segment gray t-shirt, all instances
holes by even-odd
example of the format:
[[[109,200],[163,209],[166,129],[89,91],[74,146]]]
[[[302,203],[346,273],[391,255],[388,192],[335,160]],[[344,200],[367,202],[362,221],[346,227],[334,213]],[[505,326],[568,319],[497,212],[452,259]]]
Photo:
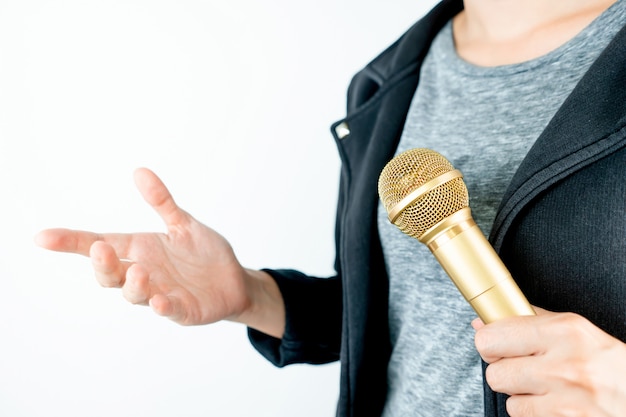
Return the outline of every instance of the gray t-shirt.
[[[450,22],[436,37],[421,70],[421,79],[412,102],[397,153],[420,146],[438,151],[463,173],[470,197],[470,205],[475,220],[484,233],[488,234],[503,194],[524,156],[579,80],[626,20],[626,0],[620,0],[565,45],[543,56],[520,64],[493,67],[478,67],[460,59],[455,50]],[[480,358],[475,349],[470,321],[477,316],[459,293],[425,245],[401,232],[390,222],[381,203],[378,210],[378,222],[390,283],[390,335],[393,351],[388,367],[388,395],[383,417],[483,416],[483,387]]]

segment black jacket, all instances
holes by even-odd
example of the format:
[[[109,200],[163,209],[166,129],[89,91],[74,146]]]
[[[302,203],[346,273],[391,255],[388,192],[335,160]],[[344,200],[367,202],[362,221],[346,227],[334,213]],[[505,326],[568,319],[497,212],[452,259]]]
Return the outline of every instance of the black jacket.
[[[597,60],[556,114],[523,161],[504,196],[494,223],[490,240],[531,302],[552,311],[573,311],[581,314],[612,335],[626,342],[626,30],[622,30]],[[323,363],[339,359],[341,363],[341,384],[337,415],[357,417],[380,415],[386,396],[386,369],[391,350],[388,331],[388,283],[376,222],[378,175],[396,149],[411,100],[419,80],[420,66],[435,35],[463,6],[461,0],[445,0],[354,77],[348,91],[347,117],[331,127],[342,161],[336,229],[336,276],[316,279],[291,270],[269,270],[280,287],[286,303],[287,323],[285,337],[280,341],[250,329],[249,335],[254,346],[278,367],[293,363]],[[503,395],[495,394],[485,385],[485,416],[506,416]]]

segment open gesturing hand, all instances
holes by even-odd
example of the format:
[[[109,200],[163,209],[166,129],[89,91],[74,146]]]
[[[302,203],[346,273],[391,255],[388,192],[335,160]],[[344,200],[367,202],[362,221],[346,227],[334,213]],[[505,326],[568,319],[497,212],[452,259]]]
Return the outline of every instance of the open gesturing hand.
[[[157,211],[167,225],[167,233],[102,234],[64,229],[50,229],[40,232],[35,239],[37,244],[50,250],[80,254],[91,258],[96,278],[103,287],[120,287],[124,296],[130,303],[148,305],[157,313],[185,325],[207,324],[224,319],[243,322],[280,337],[281,329],[282,300],[271,279],[266,273],[244,269],[237,260],[229,243],[220,235],[210,228],[200,223],[176,204],[167,188],[155,174],[143,167],[135,172],[135,182],[144,199]],[[273,316],[262,309],[270,303],[279,316]],[[271,317],[271,323],[269,329],[257,321]]]

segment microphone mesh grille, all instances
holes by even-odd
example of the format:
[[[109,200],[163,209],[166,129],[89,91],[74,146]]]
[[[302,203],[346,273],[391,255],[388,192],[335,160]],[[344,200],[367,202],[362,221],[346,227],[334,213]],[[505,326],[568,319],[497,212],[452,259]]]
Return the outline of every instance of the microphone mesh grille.
[[[379,196],[387,212],[394,208],[403,198],[427,182],[447,172],[454,170],[452,164],[444,157],[438,153],[429,149],[420,148],[408,150],[398,155],[387,164],[380,175],[378,185]],[[406,206],[394,223],[405,233],[415,238],[419,238],[422,234],[442,220],[461,209],[469,206],[469,198],[466,186],[461,178],[455,178],[430,190],[413,202]]]

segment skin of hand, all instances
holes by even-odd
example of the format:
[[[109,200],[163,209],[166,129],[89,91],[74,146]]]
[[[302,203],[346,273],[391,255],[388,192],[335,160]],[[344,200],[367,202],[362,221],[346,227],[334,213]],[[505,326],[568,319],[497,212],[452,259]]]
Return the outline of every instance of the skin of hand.
[[[510,395],[507,401],[507,410],[511,417],[591,416],[604,417],[626,416],[626,344],[606,333],[581,316],[573,313],[556,313],[536,308],[537,316],[508,318],[485,325],[478,318],[471,324],[476,329],[475,344],[483,360],[489,364],[486,371],[486,381],[494,391]]]
[[[264,272],[245,269],[239,263],[229,243],[215,231],[199,222],[177,205],[161,180],[150,170],[142,168],[135,171],[134,177],[137,187],[147,203],[153,207],[166,224],[167,233],[102,234],[85,231],[62,229],[50,229],[41,231],[35,238],[36,244],[50,250],[90,256],[97,281],[104,287],[121,288],[124,297],[133,304],[148,305],[157,313],[183,325],[196,325],[212,323],[224,319],[243,323],[280,338],[284,330],[284,307],[279,290],[272,278]]]

